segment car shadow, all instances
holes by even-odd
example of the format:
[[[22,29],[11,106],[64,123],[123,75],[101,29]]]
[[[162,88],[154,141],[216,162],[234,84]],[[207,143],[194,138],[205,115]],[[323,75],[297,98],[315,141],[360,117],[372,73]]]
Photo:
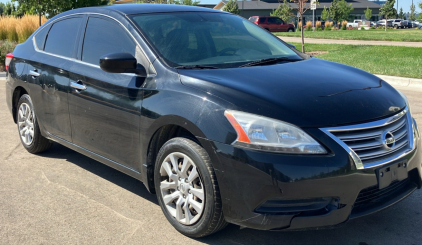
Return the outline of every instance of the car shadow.
[[[131,192],[157,205],[158,203],[155,195],[148,192],[148,191],[142,182],[117,170],[102,163],[92,159],[86,156],[66,147],[56,143],[54,143],[51,149],[48,151],[38,154],[40,156],[49,158],[64,159],[69,162],[78,166],[114,184]]]

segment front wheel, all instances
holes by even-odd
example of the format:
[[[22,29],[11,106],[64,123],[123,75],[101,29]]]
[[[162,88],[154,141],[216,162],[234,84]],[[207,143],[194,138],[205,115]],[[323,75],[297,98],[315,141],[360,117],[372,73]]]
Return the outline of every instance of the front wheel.
[[[294,30],[290,28],[289,30],[288,28],[288,32],[293,32]]]
[[[155,164],[154,181],[156,191],[159,204],[168,221],[172,224],[174,228],[183,234],[190,237],[201,237],[209,235],[222,229],[227,225],[222,212],[222,207],[218,183],[209,157],[206,151],[196,143],[191,140],[184,138],[173,138],[164,144],[160,150]]]
[[[42,136],[40,131],[35,112],[32,102],[31,98],[27,93],[21,96],[18,102],[17,118],[17,122],[18,130],[21,141],[22,144],[27,151],[31,153],[39,153],[48,150],[52,145],[51,141]]]

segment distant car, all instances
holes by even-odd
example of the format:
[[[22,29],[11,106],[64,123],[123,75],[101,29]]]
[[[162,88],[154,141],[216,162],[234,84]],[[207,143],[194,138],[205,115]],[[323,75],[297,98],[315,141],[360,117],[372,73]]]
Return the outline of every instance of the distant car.
[[[395,29],[401,28],[403,29],[407,27],[407,21],[406,21],[402,19],[390,19],[387,21],[392,21],[392,25],[394,28]]]
[[[385,22],[387,22],[385,20],[381,20],[376,23],[378,28],[380,26],[385,26]],[[387,27],[392,27],[393,25],[392,26],[392,21],[388,20],[387,23]]]
[[[348,22],[347,25],[349,28],[356,28],[358,27],[360,22],[362,22],[362,21],[361,19],[357,19],[352,22]]]
[[[408,28],[414,28],[418,27],[418,23],[417,23],[414,21],[408,21],[407,29]]]
[[[422,29],[422,23],[421,23],[419,24],[418,25],[418,29]]]
[[[250,16],[249,21],[271,32],[293,32],[295,31],[295,27],[294,25],[285,23],[281,18],[277,17],[257,16]]]

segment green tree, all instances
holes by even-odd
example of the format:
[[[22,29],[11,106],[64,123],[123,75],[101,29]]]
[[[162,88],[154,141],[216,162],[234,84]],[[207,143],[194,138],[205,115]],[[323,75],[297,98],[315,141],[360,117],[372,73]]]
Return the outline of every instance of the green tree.
[[[39,16],[39,23],[41,26],[41,16],[44,15],[50,18],[62,12],[73,9],[78,8],[93,6],[105,5],[110,1],[106,0],[80,0],[76,1],[62,0],[12,0],[12,2],[17,2],[19,11],[23,14],[29,13],[38,14]]]
[[[368,6],[366,10],[364,10],[365,17],[368,21],[369,20],[372,18],[372,11]]]
[[[0,16],[2,16],[5,8],[5,4],[4,3],[0,3]]]
[[[405,15],[402,8],[401,6],[400,11],[398,15],[399,20],[400,19],[404,19],[405,17]]]
[[[324,8],[321,14],[321,19],[325,21],[329,19],[330,15],[330,13],[328,9],[324,6]]]
[[[239,11],[238,5],[236,0],[229,0],[224,7],[223,10],[224,11],[232,13],[238,15],[240,14],[240,9]]]
[[[335,21],[336,21],[337,26],[340,21],[348,19],[350,14],[353,10],[354,8],[350,7],[352,6],[351,2],[349,5],[345,0],[333,0],[329,9],[331,18]]]
[[[109,0],[109,1],[108,5],[112,5],[115,4],[116,0]]]
[[[199,1],[187,0],[180,0],[176,2],[176,4],[183,5],[195,6],[199,4]]]
[[[272,13],[270,13],[271,16],[275,16],[279,17],[284,21],[287,23],[290,22],[290,21],[294,15],[292,12],[292,9],[287,1],[288,0],[284,0],[283,4],[280,4],[277,9],[273,10]]]
[[[411,4],[410,9],[409,20],[415,21],[416,19],[416,15],[415,6],[412,2],[412,6]]]
[[[12,3],[8,2],[5,5],[3,12],[3,15],[9,16],[7,15],[12,15],[14,9],[14,5]]]
[[[384,15],[386,22],[390,16],[391,17],[398,15],[397,14],[397,12],[395,8],[394,9],[395,0],[387,0],[387,2],[380,8],[379,13],[382,15]],[[387,22],[385,26],[385,32],[387,29]]]

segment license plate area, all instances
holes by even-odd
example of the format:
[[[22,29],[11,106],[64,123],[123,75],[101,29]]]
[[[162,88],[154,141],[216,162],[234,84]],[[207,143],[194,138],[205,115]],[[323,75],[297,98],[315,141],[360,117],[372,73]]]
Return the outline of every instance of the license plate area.
[[[408,161],[404,160],[402,161],[396,162],[387,166],[385,166],[376,170],[379,188],[380,189],[382,189],[390,185],[393,181],[397,180],[400,181],[405,179],[408,178],[407,162]]]

